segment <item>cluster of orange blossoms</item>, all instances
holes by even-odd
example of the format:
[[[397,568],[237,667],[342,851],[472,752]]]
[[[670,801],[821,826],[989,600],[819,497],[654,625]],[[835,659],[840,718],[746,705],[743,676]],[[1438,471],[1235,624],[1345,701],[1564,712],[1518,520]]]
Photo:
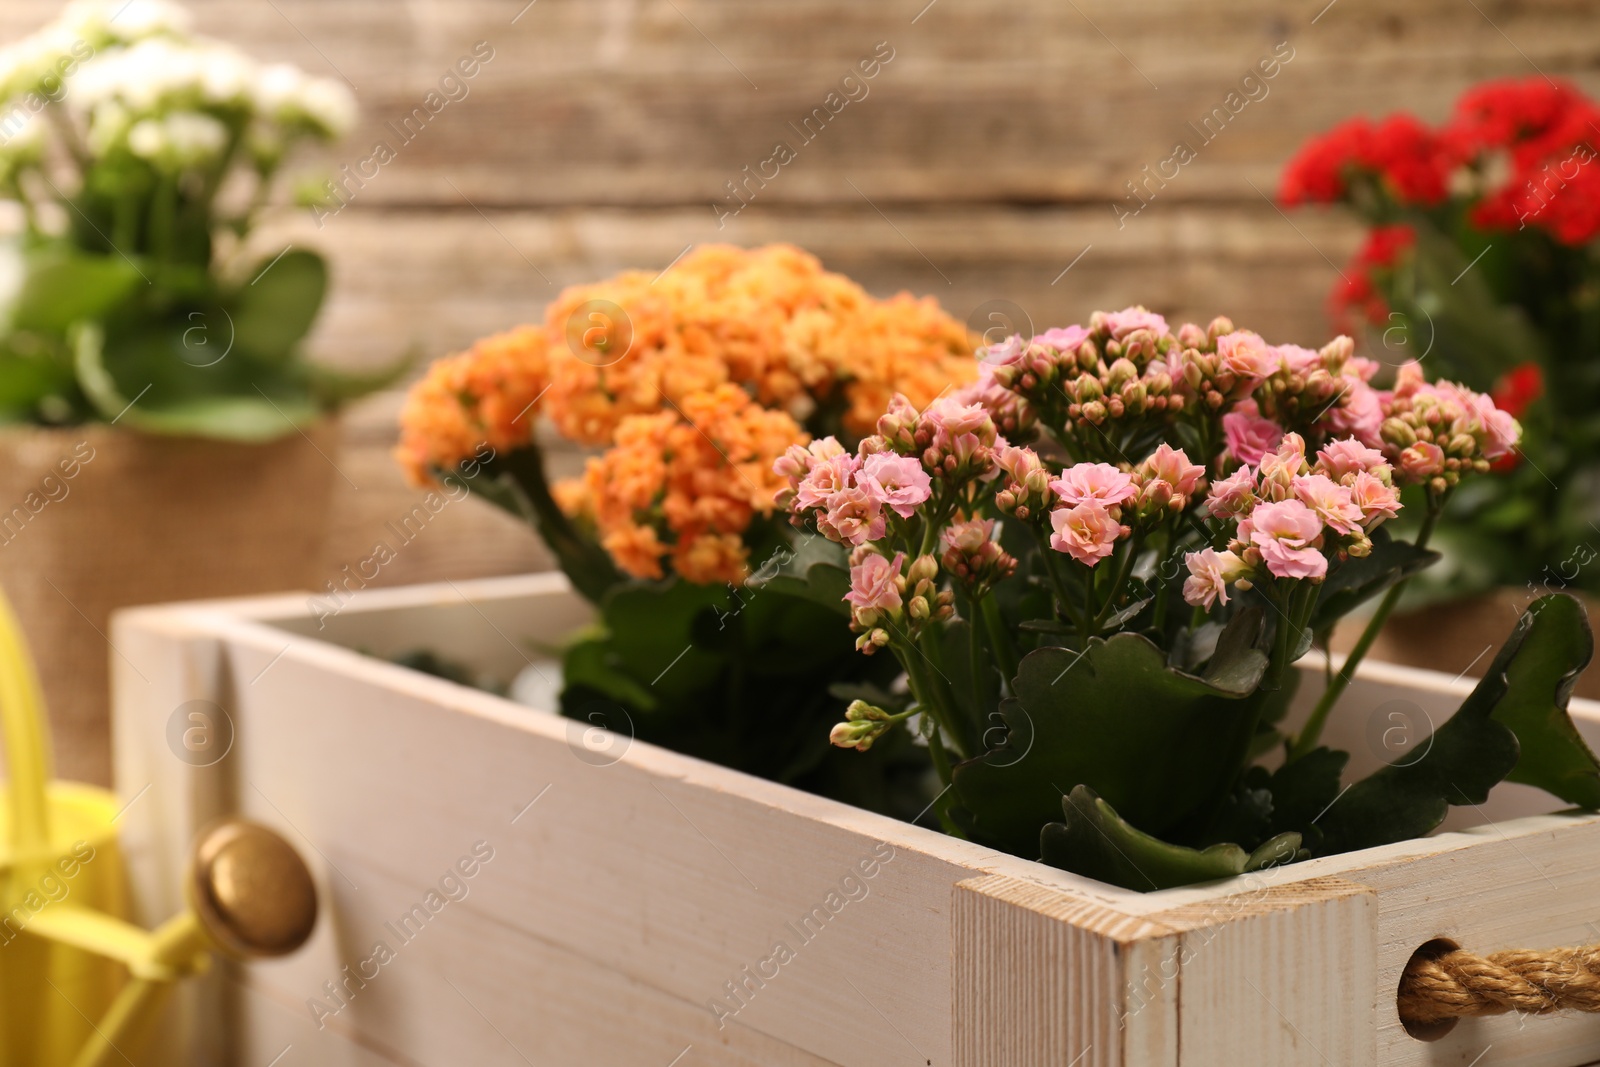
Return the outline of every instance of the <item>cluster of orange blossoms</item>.
[[[425,376],[411,388],[399,418],[403,434],[394,455],[414,485],[431,484],[435,471],[451,471],[486,443],[498,453],[521,447],[529,441],[538,403],[548,386],[550,361],[545,331],[537,327],[525,326],[475,341],[468,351],[434,361]]]
[[[694,582],[741,581],[748,570],[744,535],[758,516],[771,516],[777,484],[770,465],[789,445],[809,440],[804,423],[854,436],[869,433],[897,391],[921,405],[977,376],[968,332],[928,298],[874,299],[849,278],[824,271],[816,258],[790,245],[748,249],[702,246],[660,274],[631,270],[601,283],[568,288],[549,306],[544,327],[524,327],[479,341],[468,352],[438,361],[413,389],[401,416],[402,438],[396,456],[414,482],[424,484],[472,455],[483,442],[503,452],[531,443],[533,418],[542,412],[568,440],[608,450],[590,461],[583,477],[553,487],[563,511],[592,526],[620,568],[636,577],[661,578],[667,558],[675,572]]]
[[[736,386],[725,384],[684,398],[681,410],[626,417],[618,427],[612,448],[588,462],[583,477],[557,486],[557,497],[566,512],[589,515],[602,536],[602,544],[623,571],[641,578],[663,577],[662,559],[670,554],[673,571],[694,583],[739,582],[746,574],[747,550],[742,537],[757,515],[771,515],[777,493],[787,483],[772,472],[772,463],[789,445],[809,438],[789,414],[760,407]],[[673,537],[670,544],[662,539],[663,528]]]
[[[971,381],[977,372],[967,331],[929,299],[918,300],[906,294],[880,302],[846,276],[825,271],[816,257],[786,244],[748,250],[715,244],[696,249],[662,275],[630,270],[602,283],[568,288],[548,307],[546,330],[579,356],[553,365],[546,412],[564,436],[581,443],[604,446],[627,415],[653,413],[688,396],[727,383],[739,385],[764,407],[784,409],[801,421],[809,419],[819,404],[843,401],[845,431],[853,436],[869,434],[895,391],[926,404],[947,387]]]

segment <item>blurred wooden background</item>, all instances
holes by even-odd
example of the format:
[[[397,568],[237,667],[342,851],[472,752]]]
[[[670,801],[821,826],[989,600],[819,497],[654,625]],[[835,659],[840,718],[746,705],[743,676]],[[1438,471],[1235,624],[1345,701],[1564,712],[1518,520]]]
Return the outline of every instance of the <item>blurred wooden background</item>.
[[[1133,302],[1202,321],[1221,311],[1278,339],[1319,340],[1326,294],[1357,237],[1350,221],[1307,211],[1285,218],[1269,202],[1281,164],[1306,135],[1351,114],[1407,109],[1437,120],[1467,84],[1496,75],[1567,77],[1600,92],[1600,27],[1592,0],[1310,0],[1293,3],[1204,0],[876,0],[195,0],[202,30],[351,84],[364,114],[357,132],[322,162],[332,169],[367,158],[380,137],[399,151],[335,218],[289,213],[274,240],[324,250],[334,261],[336,294],[314,338],[322,357],[349,365],[375,365],[414,343],[431,356],[539,314],[560,287],[630,266],[664,268],[692,243],[797,242],[877,292],[933,293],[960,318],[1000,298],[1014,302],[1041,328]],[[330,574],[368,552],[384,522],[408,511],[413,498],[387,458],[398,394],[363,403],[347,419],[337,508],[325,551]],[[474,501],[448,512],[380,576],[383,583],[514,572],[546,565],[532,534]],[[1136,207],[1127,190],[1193,130],[1282,41],[1294,56],[1141,213],[1118,224],[1114,204]],[[494,56],[408,145],[390,131],[480,41]],[[809,144],[792,131],[882,41],[895,56]],[[798,155],[721,229],[713,203],[729,206],[725,184],[769,157],[780,139]],[[53,16],[59,0],[7,0],[0,10],[0,41],[14,38]]]

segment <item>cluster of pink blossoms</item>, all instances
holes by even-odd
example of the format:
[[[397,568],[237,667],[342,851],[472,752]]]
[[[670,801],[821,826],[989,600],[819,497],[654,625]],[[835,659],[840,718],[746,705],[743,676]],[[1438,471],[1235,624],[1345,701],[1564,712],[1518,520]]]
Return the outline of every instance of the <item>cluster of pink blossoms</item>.
[[[1441,477],[1440,492],[1469,470],[1481,471],[1515,447],[1521,432],[1514,417],[1496,407],[1492,399],[1451,382],[1426,383],[1415,361],[1401,367],[1393,390],[1377,390],[1369,384],[1378,364],[1350,355],[1350,338],[1340,337],[1318,352],[1289,345],[1266,346],[1251,334],[1245,348],[1265,367],[1275,360],[1278,367],[1257,381],[1250,396],[1238,402],[1221,420],[1230,457],[1252,466],[1281,444],[1288,432],[1298,429],[1313,437],[1347,436],[1383,452],[1409,485]]]
[[[1189,603],[1210,608],[1218,599],[1227,604],[1229,586],[1246,589],[1263,576],[1320,581],[1327,575],[1330,557],[1363,556],[1371,552],[1370,532],[1401,510],[1393,469],[1382,453],[1351,437],[1331,442],[1318,452],[1314,464],[1307,461],[1304,439],[1291,432],[1253,468],[1245,465],[1212,486],[1205,505],[1214,519],[1237,523],[1227,550],[1207,548],[1186,555],[1189,572],[1183,594]]]
[[[1351,437],[1376,448],[1382,419],[1380,393],[1368,383],[1380,367],[1375,361],[1353,356],[1353,341],[1347,336],[1338,337],[1317,351],[1292,344],[1268,345],[1259,335],[1246,331],[1238,331],[1218,338],[1218,355],[1249,391],[1222,418],[1229,453],[1242,462],[1254,464],[1292,431],[1315,437]]]
[[[1129,470],[1108,463],[1082,462],[1052,473],[1033,449],[1011,445],[997,431],[994,415],[985,404],[967,402],[978,386],[935,402],[919,413],[900,395],[879,422],[879,434],[863,439],[853,455],[831,438],[791,447],[773,468],[790,483],[779,499],[797,524],[812,523],[823,536],[852,547],[850,602],[863,649],[883,646],[891,639],[878,622],[904,620],[913,633],[926,619],[947,617],[951,610],[950,594],[933,592],[941,567],[976,597],[1016,571],[1017,561],[995,541],[996,520],[977,517],[991,498],[997,511],[1038,528],[1052,549],[1092,568],[1137,528],[1147,528],[1180,515],[1205,487],[1205,468],[1166,443]],[[940,557],[924,550],[930,545],[944,548]]]
[[[1408,483],[1427,484],[1438,493],[1456,484],[1463,473],[1488,471],[1494,462],[1508,455],[1519,443],[1522,428],[1511,414],[1498,408],[1490,397],[1449,381],[1426,383],[1419,364],[1411,361],[1400,368],[1394,389],[1380,394],[1381,411],[1380,446]]]

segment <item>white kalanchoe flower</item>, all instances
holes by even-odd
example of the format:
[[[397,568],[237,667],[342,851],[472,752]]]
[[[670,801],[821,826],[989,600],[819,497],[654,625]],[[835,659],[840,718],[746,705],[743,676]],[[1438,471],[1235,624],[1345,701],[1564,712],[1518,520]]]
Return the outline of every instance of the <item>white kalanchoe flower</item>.
[[[44,138],[44,122],[39,116],[30,114],[23,110],[12,111],[8,109],[0,113],[0,177],[7,176],[13,169],[22,164],[38,160],[41,156]]]
[[[133,153],[166,168],[179,169],[209,162],[221,154],[228,141],[228,128],[214,117],[199,112],[179,111],[171,113],[161,120],[145,119],[136,123],[128,133],[128,146]]]
[[[86,144],[92,156],[103,158],[125,142],[133,122],[133,116],[122,104],[114,100],[96,105],[91,113],[86,138]]]
[[[191,30],[192,18],[187,9],[166,0],[72,0],[55,25],[91,43],[131,42],[158,35],[186,36]]]
[[[328,79],[309,79],[302,88],[298,101],[299,108],[310,121],[316,127],[328,138],[337,138],[347,133],[354,124],[357,114],[357,106],[354,97],[344,85]]]

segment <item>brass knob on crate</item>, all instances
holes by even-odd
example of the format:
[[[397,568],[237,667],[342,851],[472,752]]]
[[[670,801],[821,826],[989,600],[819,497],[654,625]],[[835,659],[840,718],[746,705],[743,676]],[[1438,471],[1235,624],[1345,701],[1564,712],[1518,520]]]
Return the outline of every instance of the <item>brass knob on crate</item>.
[[[318,907],[314,884],[302,858],[285,839],[265,826],[231,817],[208,829],[196,843],[188,882],[191,902],[208,935],[225,951],[240,957],[272,957],[292,953],[309,939],[315,924]]]

